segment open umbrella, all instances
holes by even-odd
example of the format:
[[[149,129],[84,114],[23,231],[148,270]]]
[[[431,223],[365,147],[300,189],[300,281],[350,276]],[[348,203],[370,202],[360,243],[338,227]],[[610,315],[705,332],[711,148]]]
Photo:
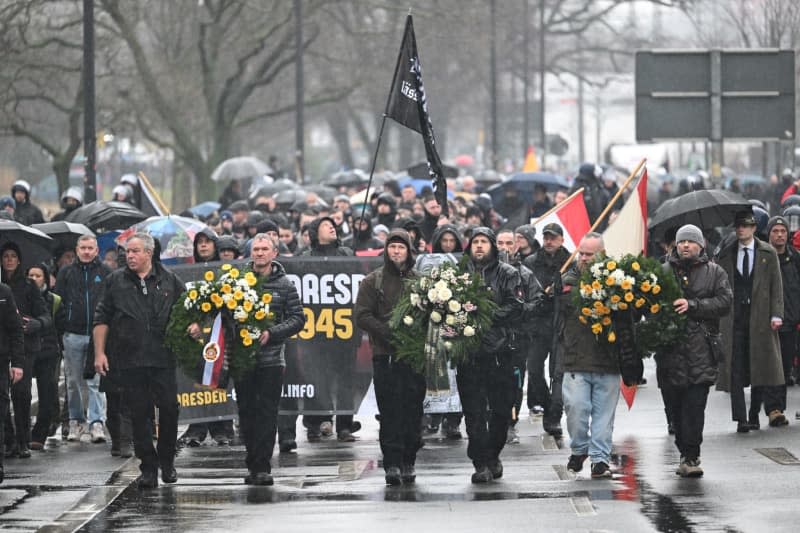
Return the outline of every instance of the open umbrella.
[[[714,190],[700,190],[687,193],[669,200],[661,205],[653,215],[649,227],[655,236],[662,236],[668,230],[673,227],[677,228],[685,224],[693,224],[704,230],[727,225],[733,222],[736,213],[740,211],[750,211],[752,207],[750,203],[739,194],[724,190],[712,189]]]
[[[491,186],[486,192],[491,196],[496,210],[506,216],[524,204],[530,206],[532,202],[534,189],[538,186],[543,186],[546,191],[555,191],[569,186],[562,176],[545,172],[532,172],[530,173],[517,173],[504,182]]]
[[[472,167],[475,163],[475,159],[472,155],[468,154],[460,154],[455,157],[453,161],[455,166],[462,167]]]
[[[276,193],[273,197],[278,205],[282,207],[288,207],[297,202],[306,200],[307,192],[302,189],[292,189],[290,190],[284,190]]]
[[[57,221],[48,223],[34,224],[31,227],[39,230],[52,238],[56,247],[60,249],[74,249],[77,244],[78,238],[84,235],[95,236],[94,232],[82,224],[63,221]]]
[[[314,185],[306,185],[302,187],[305,191],[315,193],[321,200],[330,205],[333,201],[337,194],[336,190],[330,187],[325,185],[316,184]]]
[[[235,179],[241,179],[252,178],[273,173],[271,167],[256,157],[248,156],[229,158],[224,161],[214,169],[211,175],[212,181],[227,181]]]
[[[325,185],[336,188],[341,187],[350,187],[368,183],[369,175],[360,169],[354,169],[352,170],[340,171],[331,175],[329,179],[323,182],[323,185]]]
[[[13,242],[20,248],[21,256],[20,260],[22,268],[27,268],[34,265],[51,260],[53,251],[54,243],[53,239],[38,229],[27,226],[14,221],[0,220],[0,248],[8,242]]]
[[[220,203],[212,201],[206,201],[192,207],[188,209],[193,215],[203,218],[207,218],[216,211],[220,209],[221,205]]]
[[[97,233],[101,233],[126,228],[147,218],[147,215],[135,207],[125,202],[105,201],[95,201],[78,208],[73,211],[66,217],[65,221],[83,224],[91,230]]]
[[[160,257],[163,263],[168,264],[189,263],[193,262],[193,241],[197,232],[207,228],[206,224],[194,219],[172,215],[151,217],[129,228],[118,236],[116,240],[118,244],[124,244],[135,232],[146,232],[159,241],[161,248],[161,253]]]

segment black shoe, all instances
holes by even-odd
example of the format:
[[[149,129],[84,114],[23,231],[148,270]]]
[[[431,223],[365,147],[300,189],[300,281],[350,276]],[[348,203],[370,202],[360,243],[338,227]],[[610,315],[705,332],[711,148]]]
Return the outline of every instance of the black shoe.
[[[760,422],[758,417],[757,415],[754,417],[750,417],[748,421],[748,424],[751,431],[758,430],[760,430]]]
[[[357,421],[355,421],[351,424],[350,431],[351,433],[355,433],[359,431],[362,427],[361,423]]]
[[[122,458],[129,458],[133,456],[133,448],[131,442],[124,442],[120,444],[120,451],[119,456]]]
[[[612,478],[612,473],[608,464],[603,461],[592,464],[591,472],[591,476],[593,479],[608,478]]]
[[[503,464],[499,458],[494,460],[490,460],[487,465],[489,470],[491,473],[493,479],[500,479],[503,475]]]
[[[345,429],[338,432],[337,437],[338,442],[353,442],[357,439],[352,434],[350,430]]]
[[[557,439],[563,438],[563,430],[559,422],[555,423],[551,423],[543,424],[543,429],[544,427],[545,432]]]
[[[668,433],[669,435],[673,435],[675,434],[675,430],[673,425],[672,422],[668,422],[668,428],[667,426]]]
[[[266,472],[259,472],[257,473],[251,473],[251,484],[257,486],[270,486],[274,484],[274,480],[271,474]]]
[[[28,447],[28,445],[23,443],[19,445],[18,450],[18,457],[22,459],[27,459],[31,457],[31,452]]]
[[[166,467],[161,467],[161,478],[164,483],[172,484],[177,482],[178,477],[177,472],[174,466],[170,466]]]
[[[402,465],[401,469],[400,469],[402,481],[404,483],[415,483],[416,477],[415,465]]]
[[[750,430],[750,425],[748,422],[744,421],[739,421],[737,424],[737,430],[736,428],[737,433],[748,433]]]
[[[217,445],[222,446],[226,446],[230,445],[231,440],[228,436],[224,435],[217,435],[211,437],[216,441]]]
[[[280,453],[288,453],[296,449],[297,449],[297,442],[293,439],[286,439],[280,441],[279,445],[279,449]]]
[[[396,467],[388,467],[385,471],[385,480],[387,485],[397,486],[402,484],[402,477],[401,473],[400,468]]]
[[[118,442],[112,441],[112,445],[110,451],[110,455],[113,457],[119,457],[120,455],[120,446]]]
[[[158,485],[157,473],[154,471],[144,471],[135,481],[135,483],[140,490],[145,489],[155,489]]]
[[[580,455],[571,455],[567,464],[567,470],[576,473],[580,472],[582,470],[584,462],[589,457],[585,453]]]
[[[472,474],[471,479],[472,484],[478,484],[487,483],[493,480],[493,476],[491,472],[488,467],[484,466],[482,467],[476,467],[476,471]]]

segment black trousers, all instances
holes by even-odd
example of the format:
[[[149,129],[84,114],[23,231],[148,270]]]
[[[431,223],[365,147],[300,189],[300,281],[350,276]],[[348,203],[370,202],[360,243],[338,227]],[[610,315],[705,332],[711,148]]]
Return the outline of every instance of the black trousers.
[[[9,411],[10,395],[10,377],[9,375],[10,361],[7,357],[0,357],[0,420],[4,421],[7,416]],[[0,423],[0,467],[2,467],[5,454],[5,434],[4,423]]]
[[[120,370],[118,382],[122,391],[121,399],[129,412],[133,430],[134,449],[136,456],[141,460],[140,471],[155,472],[160,465],[164,469],[172,466],[175,458],[179,407],[177,400],[177,390],[175,368],[144,367]],[[153,418],[152,407],[158,407],[159,436],[157,446],[153,446],[153,435],[151,422]]]
[[[564,371],[561,356],[562,347],[559,347],[556,352],[551,353],[549,359],[549,364],[550,386],[544,407],[543,422],[544,426],[559,424],[563,414],[563,397],[562,388]]]
[[[477,469],[487,465],[489,461],[497,459],[506,442],[514,399],[514,370],[510,355],[502,355],[497,358],[483,354],[475,363],[458,365],[457,374],[457,381],[468,437],[467,454]]]
[[[112,443],[112,448],[120,446],[123,442],[127,443],[132,441],[132,425],[129,410],[123,400],[123,395],[121,390],[114,387],[114,390],[105,390],[107,405],[107,419],[106,424]],[[151,413],[150,408],[147,413]]]
[[[279,404],[281,395],[284,367],[277,367],[256,368],[235,383],[237,394],[237,400],[241,434],[246,450],[246,466],[251,473],[271,472],[271,466],[270,462],[275,444]]]
[[[4,418],[5,424],[5,441],[7,446],[22,445],[23,443],[27,446],[31,439],[31,404],[32,398],[31,387],[32,381],[33,355],[26,354],[23,370],[23,378],[15,384],[10,387],[11,404],[13,405],[13,416],[8,412]]]
[[[201,442],[205,439],[206,435],[210,434],[213,439],[224,437],[230,439],[234,439],[234,429],[232,420],[220,420],[220,421],[196,423],[190,424],[183,436],[185,438],[193,438]]]
[[[422,438],[421,425],[426,388],[425,377],[413,371],[407,363],[400,361],[392,361],[387,357],[373,358],[373,383],[380,416],[379,438],[383,459],[384,469],[406,465],[415,465],[417,451],[422,447]]]
[[[529,409],[536,405],[543,406],[547,405],[550,394],[549,388],[544,376],[544,366],[552,347],[552,336],[543,335],[535,335],[526,343],[527,361],[528,384],[527,389],[527,404]]]
[[[779,331],[779,337],[785,381],[788,383],[792,375],[795,360],[798,354],[798,332],[794,324],[791,329],[786,331]]]
[[[31,431],[31,440],[44,443],[49,435],[51,424],[57,420],[58,414],[58,392],[57,371],[60,358],[56,356],[42,357],[36,359],[33,365],[33,377],[37,379],[38,411],[36,422]]]
[[[514,389],[513,416],[510,422],[510,426],[515,427],[519,418],[519,414],[522,404],[523,394],[524,388],[523,388],[527,364],[528,353],[530,344],[530,340],[524,340],[521,344],[518,350],[515,351],[512,357],[512,363],[514,375]]]
[[[749,342],[749,325],[746,323],[735,322],[734,327],[732,350],[730,390],[732,417],[734,421],[746,423],[748,421],[746,404],[744,390],[750,383]]]
[[[700,384],[683,387],[663,386],[661,390],[675,431],[675,443],[682,457],[688,460],[697,460],[700,456],[700,448],[703,438],[704,416],[710,384]]]
[[[751,387],[751,403],[748,415],[750,421],[755,421],[758,419],[759,411],[763,404],[765,414],[769,415],[770,412],[777,410],[782,412],[786,410],[786,398],[787,388],[785,384],[777,386],[755,386]]]

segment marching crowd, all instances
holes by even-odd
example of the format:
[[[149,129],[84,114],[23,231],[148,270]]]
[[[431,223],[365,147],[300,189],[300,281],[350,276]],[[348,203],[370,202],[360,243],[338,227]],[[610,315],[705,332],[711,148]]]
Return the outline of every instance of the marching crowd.
[[[485,483],[504,475],[500,455],[506,443],[519,443],[516,426],[524,397],[530,414],[542,416],[543,431],[561,439],[564,414],[571,448],[568,469],[579,473],[588,458],[593,478],[610,477],[613,426],[621,379],[627,386],[642,382],[641,354],[635,352],[633,313],[617,316],[618,341],[612,346],[599,343],[593,333],[579,322],[571,291],[584,271],[605,251],[602,233],[587,233],[579,243],[574,258],[564,246],[564,229],[557,223],[545,225],[538,240],[533,224],[512,225],[495,210],[490,196],[479,192],[473,179],[450,184],[462,193],[451,198],[446,217],[431,191],[387,183],[360,206],[349,203],[353,190],[341,189],[330,205],[313,193],[282,210],[268,194],[243,198],[238,182],[231,182],[220,199],[221,208],[203,220],[209,226],[194,237],[194,262],[241,260],[272,294],[275,324],[261,335],[257,368],[236,384],[241,438],[247,450],[248,484],[272,485],[271,459],[276,440],[282,454],[296,449],[297,416],[278,416],[285,341],[304,327],[301,303],[279,260],[281,256],[383,255],[383,266],[363,279],[354,311],[357,326],[368,334],[373,353],[373,379],[380,416],[380,442],[387,484],[412,483],[423,433],[443,429],[447,438],[459,439],[462,415],[468,439],[467,455],[475,467],[472,483]],[[110,437],[112,455],[141,459],[140,488],[152,487],[177,480],[174,459],[177,445],[199,446],[208,435],[221,446],[235,438],[231,421],[191,425],[183,435],[177,435],[175,357],[163,344],[171,307],[183,291],[184,283],[159,262],[158,243],[146,233],[135,233],[122,249],[100,250],[94,236],[80,237],[74,250],[60,250],[50,263],[21,268],[25,250],[11,241],[2,246],[0,362],[9,369],[9,381],[0,383],[1,457],[28,458],[60,429],[67,443],[84,439],[103,444]],[[683,296],[673,302],[674,309],[687,317],[685,337],[667,353],[654,353],[667,423],[681,457],[675,473],[688,478],[703,475],[700,458],[706,401],[711,387],[730,392],[732,416],[738,432],[758,431],[762,406],[770,427],[786,426],[786,393],[796,370],[800,308],[800,257],[793,246],[789,214],[759,220],[751,210],[736,214],[734,233],[717,244],[708,242],[710,228],[681,225],[662,244],[663,268],[677,279]],[[425,259],[451,258],[465,254],[467,270],[479,273],[498,307],[476,353],[455,370],[462,412],[424,419],[425,378],[395,356],[388,319],[408,280],[424,269]],[[335,433],[339,441],[352,442],[361,425],[350,415],[302,417],[309,443]],[[0,216],[28,224],[44,221],[41,211],[31,203],[28,183],[16,182],[9,197],[0,198]],[[574,183],[583,187],[590,218],[612,198],[594,165],[583,165]],[[566,190],[549,194],[538,188],[523,218],[539,216],[568,195]],[[58,220],[82,204],[79,190],[64,193]],[[133,201],[136,185],[122,184],[114,189],[115,200]],[[37,380],[38,412],[31,428],[31,379]],[[154,447],[154,407],[158,407],[158,440]],[[200,327],[192,323],[186,334],[199,339]],[[57,390],[63,363],[66,392]],[[751,385],[749,409],[743,389]]]

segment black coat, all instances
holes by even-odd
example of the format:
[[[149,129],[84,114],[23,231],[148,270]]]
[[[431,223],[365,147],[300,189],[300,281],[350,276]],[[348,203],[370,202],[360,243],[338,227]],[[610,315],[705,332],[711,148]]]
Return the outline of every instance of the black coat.
[[[789,246],[787,246],[785,253],[778,255],[783,285],[783,297],[784,309],[783,324],[780,330],[785,331],[793,329],[800,323],[800,253]]]
[[[174,368],[176,361],[174,354],[164,346],[164,338],[172,307],[184,290],[184,285],[178,277],[164,268],[160,263],[153,263],[151,271],[145,279],[147,295],[142,288],[142,281],[137,274],[126,267],[113,272],[106,278],[103,293],[94,313],[94,325],[107,325],[110,329],[107,337],[105,350],[112,371],[143,367]]]
[[[657,375],[659,386],[669,386],[682,387],[701,384],[712,385],[717,379],[718,362],[711,348],[711,343],[719,332],[720,317],[729,314],[733,297],[727,275],[722,267],[710,261],[704,251],[699,258],[687,265],[680,260],[674,249],[665,268],[670,269],[665,272],[676,276],[684,296],[689,302],[689,309],[687,313],[686,336],[675,348],[665,353],[656,353]]]
[[[43,328],[41,332],[41,350],[36,354],[37,359],[44,358],[54,358],[59,356],[62,350],[59,333],[56,328],[56,324],[63,323],[64,320],[65,310],[60,299],[56,307],[55,302],[57,295],[48,290],[42,293],[47,308],[51,313],[54,319],[49,326]]]
[[[570,257],[570,252],[562,246],[552,255],[549,254],[542,248],[524,259],[523,264],[532,271],[543,287],[551,286],[554,282],[557,275],[560,275],[560,270],[562,266]]]
[[[4,365],[7,365],[9,360],[12,367],[19,368],[23,368],[25,357],[22,327],[20,316],[17,312],[17,306],[11,289],[6,284],[0,283],[0,359],[4,361]]]
[[[59,332],[68,332],[83,335],[90,335],[95,307],[102,297],[103,281],[112,271],[97,257],[89,263],[83,263],[77,260],[63,268],[59,271],[55,287],[52,291],[62,297],[61,307],[64,307],[63,321],[56,322]]]
[[[286,276],[284,267],[280,264],[273,261],[271,271],[263,281],[263,276],[258,276],[258,292],[268,292],[273,296],[270,305],[270,312],[274,314],[274,325],[268,329],[270,338],[266,344],[259,349],[258,367],[285,366],[284,353],[284,344],[288,339],[302,330],[305,324],[305,317],[299,295],[295,286]],[[252,269],[252,263],[247,268]]]
[[[15,272],[9,277],[4,279],[13,293],[17,308],[21,317],[24,330],[25,353],[27,357],[32,358],[41,348],[41,334],[43,330],[51,327],[53,322],[51,312],[47,307],[41,292],[32,281],[25,277],[21,268],[17,268]],[[25,323],[25,317],[30,318],[26,328]]]

